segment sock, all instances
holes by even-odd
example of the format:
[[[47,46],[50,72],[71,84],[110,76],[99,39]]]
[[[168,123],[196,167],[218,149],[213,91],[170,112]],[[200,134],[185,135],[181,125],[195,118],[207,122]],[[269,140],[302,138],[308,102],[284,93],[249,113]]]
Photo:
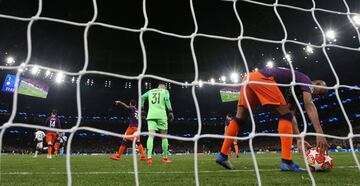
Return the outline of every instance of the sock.
[[[52,145],[49,145],[48,148],[48,154],[49,156],[52,155]]]
[[[239,153],[239,149],[237,144],[234,144],[234,146],[236,155],[237,157]]]
[[[145,157],[144,151],[143,147],[141,143],[138,144],[138,149],[141,155],[141,157]]]
[[[64,152],[64,149],[62,147],[60,150],[60,156],[62,156]]]
[[[163,157],[166,158],[168,157],[168,147],[169,143],[168,145],[168,139],[162,139],[162,143]]]
[[[36,157],[38,153],[38,149],[37,151],[36,149],[34,157],[35,156]]]
[[[148,137],[147,142],[147,157],[150,158],[151,158],[152,154],[153,147],[153,143],[154,139],[150,137]]]
[[[294,161],[290,160],[283,159],[281,160],[287,164],[292,164],[293,162]]]
[[[290,113],[289,113],[279,116],[279,120],[278,127],[279,134],[291,134],[293,133],[292,126],[292,114]],[[287,160],[292,160],[292,154],[291,150],[292,142],[293,141],[292,137],[283,137],[282,135],[281,140],[281,151],[282,159]]]
[[[240,128],[239,126],[241,121],[237,119],[233,119],[235,120],[232,120],[227,128],[226,132],[226,136],[235,136],[237,135]],[[224,138],[223,144],[221,149],[221,153],[225,155],[227,155],[230,147],[231,147],[232,143],[233,143],[233,139]],[[235,121],[238,120],[239,122]]]
[[[118,157],[122,157],[121,156],[126,148],[126,146],[124,145],[120,145],[118,152]]]

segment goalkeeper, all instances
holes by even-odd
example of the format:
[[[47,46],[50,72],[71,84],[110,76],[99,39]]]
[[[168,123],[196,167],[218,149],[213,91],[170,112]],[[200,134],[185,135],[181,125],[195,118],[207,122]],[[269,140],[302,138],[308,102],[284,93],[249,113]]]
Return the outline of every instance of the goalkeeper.
[[[149,105],[147,117],[148,128],[149,134],[147,142],[147,164],[152,166],[152,156],[154,135],[157,130],[161,134],[166,135],[168,130],[168,119],[166,109],[167,108],[169,112],[169,120],[171,123],[174,119],[174,116],[172,110],[170,99],[169,92],[166,88],[165,83],[161,82],[158,84],[158,88],[152,89],[142,95],[141,100],[141,107],[144,111],[144,104],[146,99],[148,99],[148,103]],[[162,140],[163,159],[162,162],[166,164],[172,163],[171,162],[168,157],[168,139],[165,137],[163,137]]]

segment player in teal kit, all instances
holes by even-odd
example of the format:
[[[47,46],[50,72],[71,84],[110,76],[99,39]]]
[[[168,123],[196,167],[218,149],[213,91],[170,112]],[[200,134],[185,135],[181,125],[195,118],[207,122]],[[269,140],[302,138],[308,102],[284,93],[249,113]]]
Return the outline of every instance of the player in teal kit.
[[[152,156],[154,135],[157,130],[161,134],[167,135],[168,130],[168,118],[171,123],[174,118],[171,105],[169,92],[166,88],[165,84],[162,82],[160,82],[157,88],[150,90],[142,95],[141,102],[141,107],[143,111],[145,100],[148,99],[148,103],[149,107],[148,110],[147,119],[149,135],[147,142],[147,162],[150,166],[152,163]],[[168,158],[168,140],[165,136],[162,140],[163,159],[162,162],[167,164],[172,162]],[[167,117],[166,107],[169,113]]]

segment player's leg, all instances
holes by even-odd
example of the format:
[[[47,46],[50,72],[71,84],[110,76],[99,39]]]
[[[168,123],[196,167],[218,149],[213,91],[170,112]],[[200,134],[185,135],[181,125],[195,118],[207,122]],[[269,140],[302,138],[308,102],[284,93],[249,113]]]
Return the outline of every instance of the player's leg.
[[[54,140],[54,136],[53,134],[55,133],[48,133],[46,136],[46,140],[48,147],[48,153],[47,158],[50,159],[52,158],[53,142],[55,139]]]
[[[248,116],[248,111],[242,106],[238,106],[237,115],[236,113],[236,118],[232,120],[227,128],[226,135],[227,136],[237,136],[238,132],[240,129],[240,125],[241,125],[246,122],[245,121]],[[233,143],[233,139],[225,138],[222,145],[220,154],[216,160],[217,163],[228,169],[234,169],[234,167],[228,160],[228,155],[229,149]]]
[[[140,141],[140,137],[139,135],[136,139],[136,144],[138,147],[138,149],[140,153],[140,160],[142,161],[146,160],[144,149],[141,142]]]
[[[121,157],[123,153],[126,149],[127,142],[126,138],[123,138],[120,146],[119,147],[117,154],[116,154],[112,156],[111,155],[111,159],[116,160],[120,160]]]
[[[281,170],[284,171],[305,171],[305,170],[301,168],[296,164],[292,161],[292,146],[293,138],[291,137],[282,136],[280,137],[281,141],[281,158],[282,156],[281,165]],[[274,107],[277,112],[279,113],[279,117],[278,128],[279,134],[293,134],[292,122],[293,116],[289,109],[287,105],[280,105]]]
[[[238,141],[236,138],[233,142],[234,147],[235,151],[236,158],[240,157],[239,156],[239,148],[237,143]]]
[[[148,165],[151,165],[152,163],[152,155],[153,147],[154,135],[156,132],[157,129],[158,131],[157,124],[157,120],[148,120],[148,127],[149,135],[147,141],[147,161]]]
[[[237,110],[236,117],[232,120],[227,128],[226,132],[226,136],[237,136],[238,133],[240,129],[240,126],[244,124],[247,118],[249,113],[248,114],[249,105],[251,109],[254,109],[259,100],[258,99],[253,89],[253,84],[248,84],[248,86],[243,86],[241,87]],[[228,160],[228,152],[229,146],[230,148],[233,143],[233,139],[225,138],[222,145],[221,152],[216,160],[217,163],[228,169],[234,169],[234,166]],[[250,78],[250,80],[254,79],[254,74],[255,76],[258,74],[250,73],[248,77]],[[245,82],[246,78],[245,76],[241,82]]]
[[[57,142],[54,144],[54,151],[56,156],[58,156],[59,152],[59,148],[60,144],[61,143]]]
[[[39,141],[36,146],[34,157],[35,158],[36,158],[39,152],[39,150],[40,152],[43,147],[42,142],[40,143]]]
[[[168,158],[169,148],[168,150],[169,145],[167,137],[163,137],[162,140],[162,144],[163,158],[162,162],[166,164],[172,163],[172,161]],[[165,127],[161,127],[164,129],[160,129],[160,134],[167,135],[167,125],[165,130]]]
[[[63,156],[64,150],[64,143],[63,143],[61,144],[60,144],[59,150],[60,148],[59,152],[60,150],[60,157]]]

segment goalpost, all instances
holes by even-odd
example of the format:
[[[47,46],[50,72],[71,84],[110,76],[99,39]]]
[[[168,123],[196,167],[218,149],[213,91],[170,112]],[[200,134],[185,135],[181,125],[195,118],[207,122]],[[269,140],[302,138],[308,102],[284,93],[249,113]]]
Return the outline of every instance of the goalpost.
[[[65,75],[79,76],[76,87],[77,107],[78,115],[76,125],[70,129],[52,129],[47,127],[25,124],[27,123],[14,123],[14,119],[17,112],[18,90],[18,83],[21,72],[17,71],[16,78],[15,89],[13,97],[13,103],[11,115],[8,121],[0,127],[0,153],[2,149],[3,136],[6,130],[11,127],[38,128],[46,130],[70,133],[67,146],[66,157],[67,184],[72,186],[71,161],[71,147],[75,132],[82,130],[106,134],[117,137],[136,137],[140,135],[148,135],[148,132],[140,132],[127,136],[120,134],[89,127],[81,127],[80,124],[82,116],[81,105],[81,95],[80,91],[81,83],[81,79],[84,75],[91,74],[102,75],[131,80],[138,80],[138,102],[140,102],[142,91],[141,85],[144,78],[152,78],[182,86],[191,86],[193,99],[196,109],[198,128],[197,134],[193,137],[189,138],[166,135],[170,139],[194,142],[194,174],[196,186],[200,185],[198,171],[198,141],[203,138],[211,138],[224,139],[225,135],[205,134],[201,134],[202,128],[202,123],[199,105],[195,91],[197,85],[204,84],[210,84],[218,86],[243,86],[246,88],[249,83],[264,84],[260,82],[250,82],[248,78],[244,83],[225,85],[221,83],[205,82],[199,81],[199,73],[196,55],[194,48],[194,41],[196,37],[202,37],[213,38],[238,42],[238,49],[244,62],[247,74],[250,72],[245,55],[242,48],[242,40],[252,40],[266,43],[281,44],[283,55],[288,56],[285,43],[294,43],[306,47],[308,46],[321,49],[336,79],[336,85],[332,87],[323,87],[327,89],[335,90],[337,100],[349,128],[349,133],[347,137],[343,137],[323,134],[311,133],[307,132],[307,125],[304,125],[304,129],[300,135],[286,135],[263,133],[255,133],[256,124],[253,115],[252,110],[249,110],[251,119],[252,129],[251,133],[245,137],[231,137],[232,139],[245,140],[249,140],[249,144],[252,155],[252,159],[256,174],[258,185],[262,185],[261,178],[253,146],[253,138],[262,136],[279,137],[279,136],[302,137],[302,144],[304,150],[304,139],[307,136],[321,136],[349,141],[353,157],[360,172],[360,165],[355,153],[352,139],[355,137],[360,137],[360,134],[353,134],[352,126],[339,95],[339,88],[349,88],[360,91],[359,87],[344,85],[340,84],[339,78],[327,53],[326,47],[334,47],[354,51],[360,51],[360,48],[354,48],[328,43],[326,39],[326,35],[315,14],[316,11],[326,12],[328,13],[346,15],[349,21],[356,30],[358,39],[360,36],[359,32],[352,17],[360,15],[351,12],[346,0],[343,1],[347,11],[343,12],[317,8],[314,0],[312,0],[312,8],[308,9],[278,3],[278,0],[271,4],[248,0],[243,1],[261,6],[272,7],[275,14],[283,29],[284,35],[281,40],[272,40],[246,36],[245,37],[242,28],[239,37],[229,37],[199,33],[196,15],[193,5],[193,0],[189,0],[191,12],[195,28],[192,34],[188,35],[181,35],[160,30],[148,27],[149,19],[147,15],[146,4],[146,0],[143,0],[142,9],[145,21],[141,29],[134,29],[96,22],[98,11],[96,0],[92,0],[94,13],[92,19],[85,23],[75,22],[71,21],[40,16],[42,11],[42,0],[38,0],[38,6],[37,13],[33,16],[29,18],[0,14],[0,18],[27,22],[27,55],[24,66],[0,66],[1,69],[16,70],[27,67],[35,67],[29,63],[32,53],[32,35],[31,35],[33,23],[39,20],[45,20],[53,22],[71,25],[85,28],[83,35],[85,61],[82,70],[76,73],[67,72],[63,72],[59,70],[41,66],[39,68],[56,72]],[[88,36],[89,29],[95,25],[101,26],[106,28],[138,33],[143,56],[143,66],[142,73],[136,76],[129,76],[100,71],[91,71],[87,69],[89,63]],[[190,45],[195,71],[195,76],[192,83],[181,82],[153,75],[148,75],[145,73],[147,68],[146,53],[143,37],[144,32],[154,32],[172,37],[181,38],[186,38],[192,40]],[[288,39],[287,33],[287,29],[278,10],[279,7],[311,13],[313,19],[320,30],[322,35],[322,45],[317,45],[310,44]],[[293,81],[289,84],[278,85],[283,86],[291,87],[292,94],[300,111],[303,123],[307,123],[304,113],[298,100],[295,95],[294,85],[303,85],[295,82],[294,68],[290,58],[286,58],[292,71]],[[135,139],[132,145],[133,162],[134,168],[135,184],[140,186],[135,144]],[[236,7],[238,0],[230,0],[223,3],[232,3],[234,13],[236,16],[239,26],[243,28],[243,22]],[[308,166],[306,166],[312,185],[316,185],[316,182]],[[139,120],[139,127],[140,131],[142,125],[140,117]],[[163,137],[165,135],[155,134],[159,137]],[[247,106],[249,103],[245,95]],[[138,112],[141,113],[141,107]],[[303,156],[306,152],[303,150]],[[314,87],[314,85],[307,85]]]

